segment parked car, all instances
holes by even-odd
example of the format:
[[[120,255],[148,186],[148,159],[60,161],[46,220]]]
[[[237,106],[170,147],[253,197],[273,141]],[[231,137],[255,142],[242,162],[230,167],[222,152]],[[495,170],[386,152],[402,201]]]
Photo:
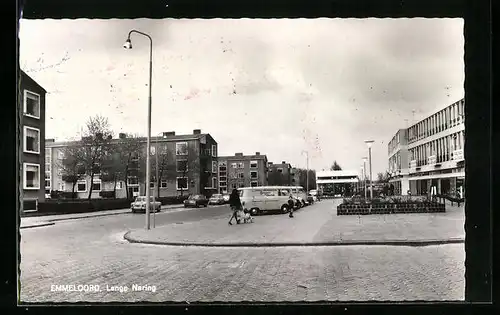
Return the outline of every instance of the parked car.
[[[222,194],[215,194],[211,196],[209,200],[209,204],[214,205],[221,205],[225,203],[225,201]]]
[[[209,202],[209,200],[203,195],[190,195],[189,198],[184,201],[184,207],[198,207],[202,206],[207,207]]]
[[[134,202],[131,203],[131,209],[133,213],[140,212],[145,212],[146,210],[146,197],[144,196],[137,196]],[[150,197],[150,211],[153,212],[157,212],[161,210],[161,202],[157,201],[155,201],[154,197]]]
[[[229,203],[230,197],[230,195],[228,194],[223,194],[223,198],[225,203]]]
[[[316,201],[315,196],[314,196],[310,194],[307,196],[307,200],[308,204],[312,204]]]

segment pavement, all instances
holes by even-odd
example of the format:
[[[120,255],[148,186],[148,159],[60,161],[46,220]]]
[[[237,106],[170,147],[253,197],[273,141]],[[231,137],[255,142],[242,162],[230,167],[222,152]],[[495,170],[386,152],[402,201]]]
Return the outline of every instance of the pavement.
[[[31,217],[22,217],[21,220],[20,229],[40,227],[54,225],[58,221],[62,221],[80,219],[105,216],[125,214],[132,211],[128,208],[126,209],[121,209],[92,212],[85,213],[67,214],[54,215]],[[180,205],[166,205],[162,206],[162,212],[168,212],[179,209],[185,209],[181,203]]]
[[[314,246],[357,245],[383,245],[424,246],[457,243],[463,243],[465,236],[464,226],[465,222],[464,205],[456,206],[446,205],[446,213],[429,213],[372,215],[356,216],[350,215],[336,216],[336,209],[341,200],[324,200],[296,211],[294,218],[290,218],[286,215],[264,215],[254,217],[254,223],[249,223],[229,226],[227,222],[230,216],[229,209],[227,216],[205,220],[182,223],[172,223],[151,230],[139,229],[129,231],[123,236],[128,242],[159,245],[198,246],[239,246],[243,247],[254,246]]]
[[[464,244],[449,244],[421,247],[391,246],[317,246],[275,247],[224,247],[158,246],[143,244],[132,244],[122,238],[126,231],[144,228],[144,214],[127,214],[59,221],[52,226],[20,230],[20,251],[19,298],[21,305],[26,302],[88,302],[181,302],[229,302],[252,301],[262,302],[325,301],[405,301],[420,300],[447,301],[452,300],[463,301],[465,296],[465,255]],[[163,212],[156,215],[156,227],[190,224],[194,222],[228,219],[229,209],[224,206]],[[277,222],[286,223],[289,218],[284,215],[256,216],[256,222],[250,225],[235,225],[228,227],[225,221],[223,228],[233,228],[227,231],[240,231],[242,227],[258,226],[264,219],[279,218]],[[319,204],[296,212],[296,219],[312,212]],[[135,291],[133,285],[146,285],[151,290]],[[58,286],[75,286],[66,291],[58,290]],[[99,290],[89,290],[89,285],[98,286]]]

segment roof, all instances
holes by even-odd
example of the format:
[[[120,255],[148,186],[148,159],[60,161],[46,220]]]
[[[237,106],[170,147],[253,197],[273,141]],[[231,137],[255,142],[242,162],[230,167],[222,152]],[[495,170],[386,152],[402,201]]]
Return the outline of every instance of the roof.
[[[267,159],[267,155],[263,154],[259,154],[261,155],[252,155],[234,156],[236,155],[228,156],[220,156],[217,158],[221,159],[225,159],[229,160],[234,159],[234,160],[245,159]]]
[[[348,170],[340,170],[338,171],[317,171],[316,173],[316,177],[329,177],[348,176],[353,176],[357,177],[359,172],[358,171]]]
[[[39,84],[32,78],[22,70],[20,70],[21,72],[21,80],[24,80],[22,79],[29,81],[40,89],[44,92],[46,93],[47,91]]]

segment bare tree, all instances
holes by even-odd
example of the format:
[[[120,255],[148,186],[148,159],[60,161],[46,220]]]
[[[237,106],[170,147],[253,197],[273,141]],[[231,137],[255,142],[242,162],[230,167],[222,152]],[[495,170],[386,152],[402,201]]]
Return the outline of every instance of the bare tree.
[[[111,151],[110,145],[112,137],[112,132],[107,118],[99,115],[94,116],[96,117],[90,117],[87,121],[86,128],[83,132],[81,141],[83,152],[83,162],[88,176],[90,176],[90,187],[88,197],[89,201],[92,195],[94,179],[95,174],[99,174],[103,163],[107,156]]]
[[[85,174],[85,167],[83,163],[84,157],[84,151],[80,143],[78,142],[69,145],[62,149],[63,155],[63,159],[58,163],[58,167],[62,169],[62,181],[68,182],[72,184],[72,198],[74,198],[75,192],[75,187],[78,181],[84,178]]]
[[[125,138],[120,140],[115,144],[114,149],[117,155],[117,159],[114,164],[114,168],[117,172],[116,180],[119,181],[121,180],[125,182],[126,198],[128,199],[130,198],[128,186],[128,178],[134,176],[139,176],[139,162],[143,154],[142,151],[142,144],[140,136],[130,134],[126,134]]]
[[[314,170],[310,170],[308,171],[307,169],[297,168],[296,171],[299,175],[299,181],[298,185],[303,187],[304,188],[309,187],[309,189],[316,189],[316,177],[315,172]],[[309,176],[307,179],[307,174],[309,171]],[[309,183],[309,185],[307,185],[307,180]]]
[[[114,146],[112,151],[107,154],[104,158],[102,162],[101,169],[101,177],[102,181],[107,182],[113,182],[113,194],[116,198],[116,190],[117,182],[123,178],[124,170],[120,153],[117,149],[117,146]]]
[[[331,171],[338,171],[342,170],[342,167],[338,164],[336,160],[335,160],[330,168]]]
[[[154,159],[152,163],[152,173],[155,178],[157,192],[157,196],[160,196],[160,188],[162,179],[168,180],[176,177],[177,172],[176,171],[175,158],[172,153],[168,151],[166,145],[161,147],[159,146],[155,146],[155,152]],[[158,177],[156,178],[157,171],[156,168],[158,165]],[[158,161],[155,160],[158,159]]]

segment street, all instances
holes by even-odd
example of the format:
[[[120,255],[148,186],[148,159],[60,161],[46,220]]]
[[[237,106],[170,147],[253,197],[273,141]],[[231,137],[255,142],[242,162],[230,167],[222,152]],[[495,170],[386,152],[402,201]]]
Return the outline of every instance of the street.
[[[124,233],[131,229],[144,227],[144,214],[123,214],[113,216],[61,221],[52,226],[21,230],[21,286],[20,301],[25,302],[72,302],[81,301],[98,302],[171,301],[247,301],[388,300],[464,300],[464,266],[465,254],[463,244],[456,244],[422,247],[366,246],[311,247],[213,248],[163,246],[132,244],[122,239]],[[229,217],[230,213],[227,205],[156,214],[156,226]],[[60,285],[95,285],[99,288],[98,292],[55,292]],[[297,211],[297,220],[316,207],[322,207],[321,203]],[[276,219],[272,216],[259,216],[253,226],[263,221]],[[148,286],[149,290],[132,292],[132,285]],[[236,238],[239,226],[233,226],[233,233]]]

